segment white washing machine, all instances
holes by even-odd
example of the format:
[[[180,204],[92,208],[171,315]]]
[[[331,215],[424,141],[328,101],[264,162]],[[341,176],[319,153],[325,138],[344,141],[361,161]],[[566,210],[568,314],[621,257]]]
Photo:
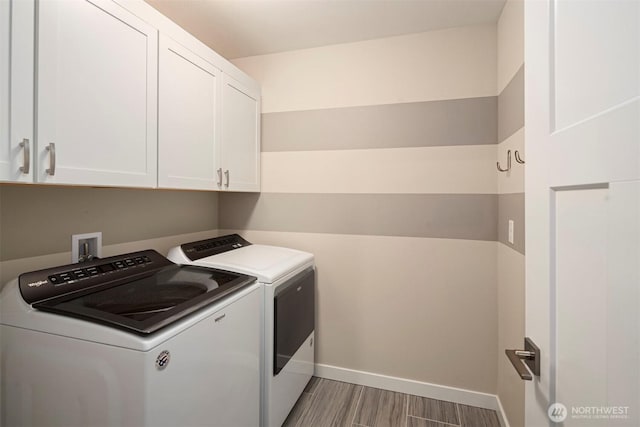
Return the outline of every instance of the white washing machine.
[[[6,285],[0,294],[0,330],[2,355],[0,425],[11,426],[225,426],[257,426],[260,420],[260,352],[262,289],[254,277],[207,268],[175,265],[154,250],[134,253],[27,273]]]
[[[287,248],[252,244],[235,234],[202,241],[187,243],[169,250],[168,258],[175,263],[211,267],[255,276],[264,288],[262,374],[261,425],[267,427],[280,427],[298,399],[314,372],[315,276],[314,256],[309,253]]]

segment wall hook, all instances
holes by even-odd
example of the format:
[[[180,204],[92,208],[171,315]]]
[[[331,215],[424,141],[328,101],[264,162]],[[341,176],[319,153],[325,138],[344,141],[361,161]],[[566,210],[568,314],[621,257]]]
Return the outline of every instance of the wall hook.
[[[516,162],[521,164],[525,164],[525,161],[521,158],[518,150],[516,150],[515,153],[514,152]]]
[[[501,168],[500,163],[498,162],[496,163],[498,171],[502,172],[506,172],[510,171],[511,167],[511,150],[508,150],[507,153],[507,168],[505,169]]]

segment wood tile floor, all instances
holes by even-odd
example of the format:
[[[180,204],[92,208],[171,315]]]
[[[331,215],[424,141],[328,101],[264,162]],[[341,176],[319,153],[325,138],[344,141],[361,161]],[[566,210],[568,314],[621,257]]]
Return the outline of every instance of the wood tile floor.
[[[282,426],[287,427],[327,427],[331,426],[402,427],[500,427],[496,411],[491,410],[368,387],[313,377]]]

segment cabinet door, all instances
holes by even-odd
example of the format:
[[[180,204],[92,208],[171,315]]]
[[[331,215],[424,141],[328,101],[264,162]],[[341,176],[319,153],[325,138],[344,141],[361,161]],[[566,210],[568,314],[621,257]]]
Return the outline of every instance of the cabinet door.
[[[34,34],[35,11],[34,1],[14,1],[0,1],[0,180],[10,181],[33,182],[33,112]]]
[[[224,189],[235,191],[260,191],[260,95],[259,90],[252,90],[229,76],[224,75],[222,103],[221,165],[224,172]]]
[[[154,187],[157,182],[157,33],[152,27],[109,0],[39,1],[38,52],[37,136],[37,181],[46,183]]]
[[[159,66],[159,155],[158,186],[168,188],[215,190],[221,178],[217,177],[215,163],[218,122],[219,103],[220,71],[198,56],[169,38],[160,35]]]

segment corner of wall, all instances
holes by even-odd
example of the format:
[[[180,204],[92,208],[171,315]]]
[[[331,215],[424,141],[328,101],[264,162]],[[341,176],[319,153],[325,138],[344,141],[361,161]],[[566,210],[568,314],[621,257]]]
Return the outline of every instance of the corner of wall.
[[[525,227],[524,218],[524,165],[515,161],[516,149],[523,158],[525,149],[524,130],[524,10],[522,0],[507,0],[497,25],[498,66],[497,71],[498,101],[498,136],[497,161],[505,168],[508,162],[507,155],[511,152],[511,170],[507,172],[497,172],[499,205],[498,210],[498,254],[497,258],[498,339],[497,380],[497,393],[507,424],[514,426],[524,425],[524,383],[515,373],[504,353],[505,348],[522,348],[525,321],[524,302],[525,272],[524,267],[525,252],[524,231]],[[509,239],[509,220],[514,221],[513,244]]]

